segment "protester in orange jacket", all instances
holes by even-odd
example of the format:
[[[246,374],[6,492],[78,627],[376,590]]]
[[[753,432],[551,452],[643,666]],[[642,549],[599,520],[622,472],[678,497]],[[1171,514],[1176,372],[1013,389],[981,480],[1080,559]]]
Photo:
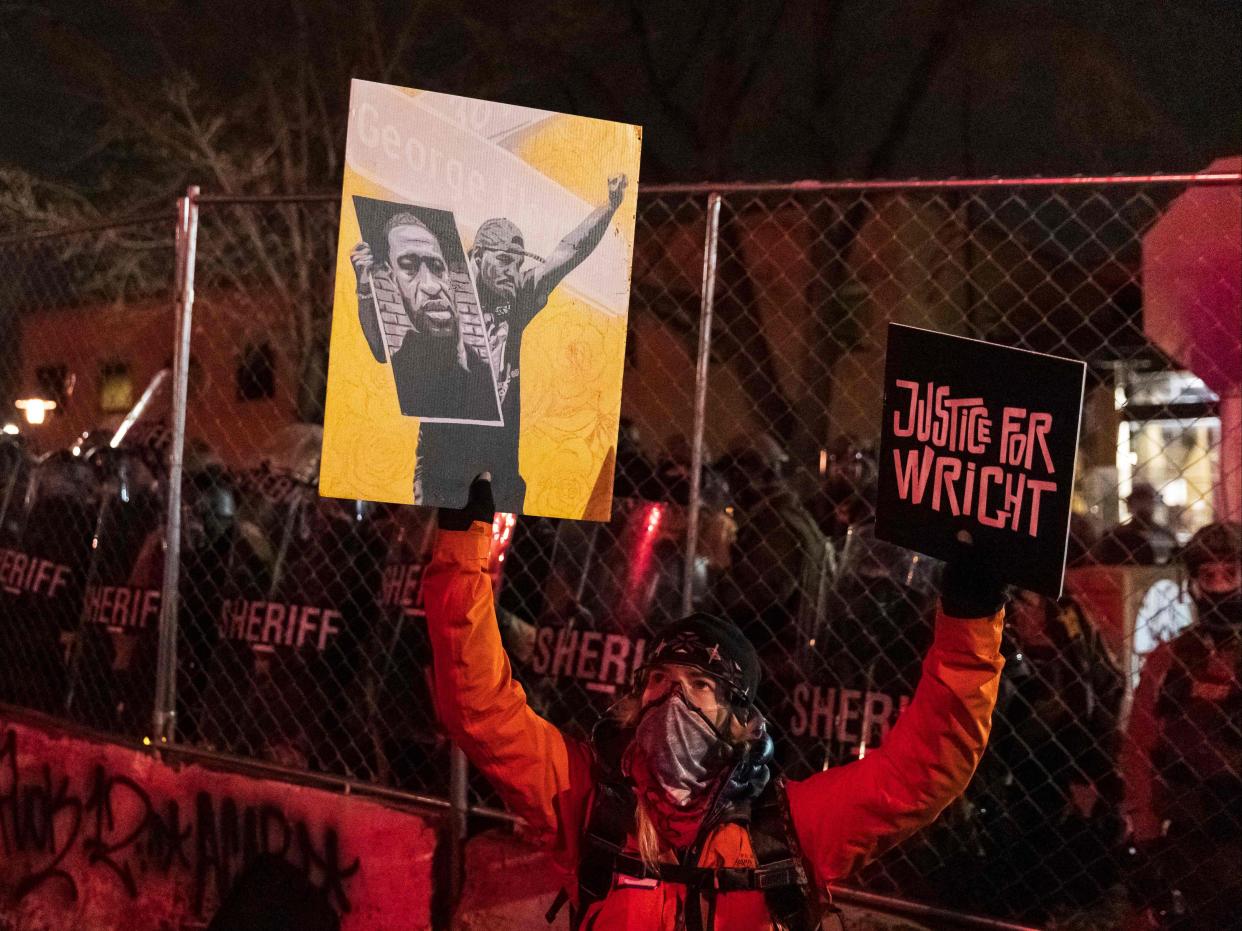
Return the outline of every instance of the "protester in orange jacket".
[[[787,783],[771,776],[771,741],[753,704],[760,668],[753,649],[733,624],[698,614],[671,625],[653,643],[631,693],[616,704],[588,744],[571,738],[530,710],[501,646],[487,566],[492,513],[490,486],[485,476],[475,481],[465,510],[440,512],[441,531],[424,578],[424,596],[433,653],[437,711],[446,730],[551,853],[564,874],[573,928],[749,931],[753,929],[818,927],[818,908],[829,903],[827,887],[934,818],[967,786],[986,743],[1003,660],[999,651],[1002,620],[1000,585],[976,562],[949,565],[936,631],[915,696],[883,745],[859,761]]]

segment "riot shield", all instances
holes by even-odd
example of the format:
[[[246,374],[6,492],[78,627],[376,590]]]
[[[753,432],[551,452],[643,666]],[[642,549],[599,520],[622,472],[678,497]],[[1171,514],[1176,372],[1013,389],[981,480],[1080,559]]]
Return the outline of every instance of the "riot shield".
[[[16,438],[0,433],[0,545],[9,546],[15,541],[21,524],[27,488],[30,479],[31,463],[23,444]]]
[[[851,524],[842,547],[839,575],[829,597],[823,633],[816,641],[816,668],[806,681],[793,688],[790,732],[795,738],[785,767],[796,776],[853,762],[882,747],[916,691],[922,671],[922,661],[932,643],[940,564],[875,538],[872,521]],[[974,869],[981,849],[976,811],[967,799],[957,799],[935,824],[906,841],[900,850],[885,854],[857,874],[864,889],[943,902],[960,901],[966,877],[979,875]]]
[[[162,525],[165,512],[168,448],[172,436],[167,422],[169,369],[158,370],[115,431],[105,428],[86,431],[73,443],[70,454],[88,463],[95,473],[96,514],[84,576],[79,615],[70,650],[65,707],[70,716],[93,727],[137,737],[151,732],[164,558]]]
[[[240,544],[237,518],[240,478],[216,462],[196,456],[197,461],[187,459],[187,467],[183,483],[181,561],[179,588],[180,605],[178,625],[177,674],[177,730],[180,741],[195,743],[204,740],[203,716],[214,657],[219,637],[221,610],[230,588],[229,569],[231,561],[241,553],[233,548]]]
[[[366,739],[362,668],[365,648],[374,630],[383,556],[382,542],[368,521],[361,521],[346,503],[318,497],[313,473],[281,471],[265,465],[241,477],[237,530],[232,537],[225,573],[225,593],[219,605],[217,639],[201,693],[202,733],[207,742],[225,750],[263,758],[286,765],[356,775],[371,771],[373,750]]]
[[[933,568],[919,555],[875,539],[873,523],[854,524],[847,533],[838,576],[828,595],[823,625],[814,641],[814,656],[801,681],[789,691],[788,703],[776,725],[792,739],[783,765],[794,776],[856,760],[882,741],[915,692],[923,655],[932,642]]]
[[[100,511],[95,472],[81,457],[63,450],[47,456],[33,466],[24,499],[15,518],[7,521],[12,540],[0,549],[0,700],[47,712],[62,712],[67,698],[69,656],[81,619],[82,597]]]
[[[386,549],[379,598],[381,612],[370,647],[366,683],[368,738],[373,743],[377,780],[416,792],[441,793],[447,790],[448,747],[437,725],[431,690],[431,654],[421,590],[422,577],[435,535],[435,511],[407,506],[379,506],[371,520]]]
[[[163,490],[156,477],[162,466],[146,447],[113,447],[109,445],[86,453],[97,475],[97,514],[86,565],[83,592],[70,660],[66,707],[72,717],[91,726],[137,737],[149,732],[154,691],[163,563],[162,528]]]

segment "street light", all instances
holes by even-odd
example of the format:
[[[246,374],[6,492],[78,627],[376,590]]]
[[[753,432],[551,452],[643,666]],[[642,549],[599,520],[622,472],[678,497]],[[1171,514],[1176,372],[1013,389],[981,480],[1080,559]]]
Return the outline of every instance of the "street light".
[[[32,425],[38,425],[45,422],[47,412],[56,409],[57,405],[56,401],[37,398],[15,400],[15,407],[23,411],[27,422]]]

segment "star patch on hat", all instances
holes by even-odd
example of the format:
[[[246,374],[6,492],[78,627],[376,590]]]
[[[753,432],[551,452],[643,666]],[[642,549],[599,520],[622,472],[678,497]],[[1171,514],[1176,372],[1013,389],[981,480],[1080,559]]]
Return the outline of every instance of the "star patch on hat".
[[[753,646],[739,628],[731,622],[705,614],[695,614],[672,624],[655,640],[644,667],[662,664],[679,664],[698,668],[725,684],[748,703],[754,700],[759,678],[759,661]]]

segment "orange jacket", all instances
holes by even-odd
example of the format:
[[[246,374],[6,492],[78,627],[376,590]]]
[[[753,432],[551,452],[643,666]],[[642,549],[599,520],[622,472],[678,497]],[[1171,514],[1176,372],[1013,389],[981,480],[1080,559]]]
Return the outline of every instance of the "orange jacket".
[[[814,884],[827,899],[827,887],[937,816],[967,786],[986,743],[1003,660],[1000,656],[1001,614],[970,620],[937,617],[935,642],[926,658],[916,695],[883,744],[857,761],[787,785],[792,824]],[[476,522],[468,532],[441,531],[423,582],[434,668],[436,707],[447,733],[494,785],[511,811],[525,819],[537,840],[550,849],[571,894],[577,891],[573,876],[594,787],[591,747],[571,738],[530,710],[522,688],[513,681],[496,622],[487,565],[491,527]],[[621,876],[585,925],[596,930],[674,928],[685,887]],[[746,931],[772,927],[761,892],[738,891],[719,895],[715,927]],[[700,867],[754,866],[748,832],[737,824],[719,826],[703,849]]]

